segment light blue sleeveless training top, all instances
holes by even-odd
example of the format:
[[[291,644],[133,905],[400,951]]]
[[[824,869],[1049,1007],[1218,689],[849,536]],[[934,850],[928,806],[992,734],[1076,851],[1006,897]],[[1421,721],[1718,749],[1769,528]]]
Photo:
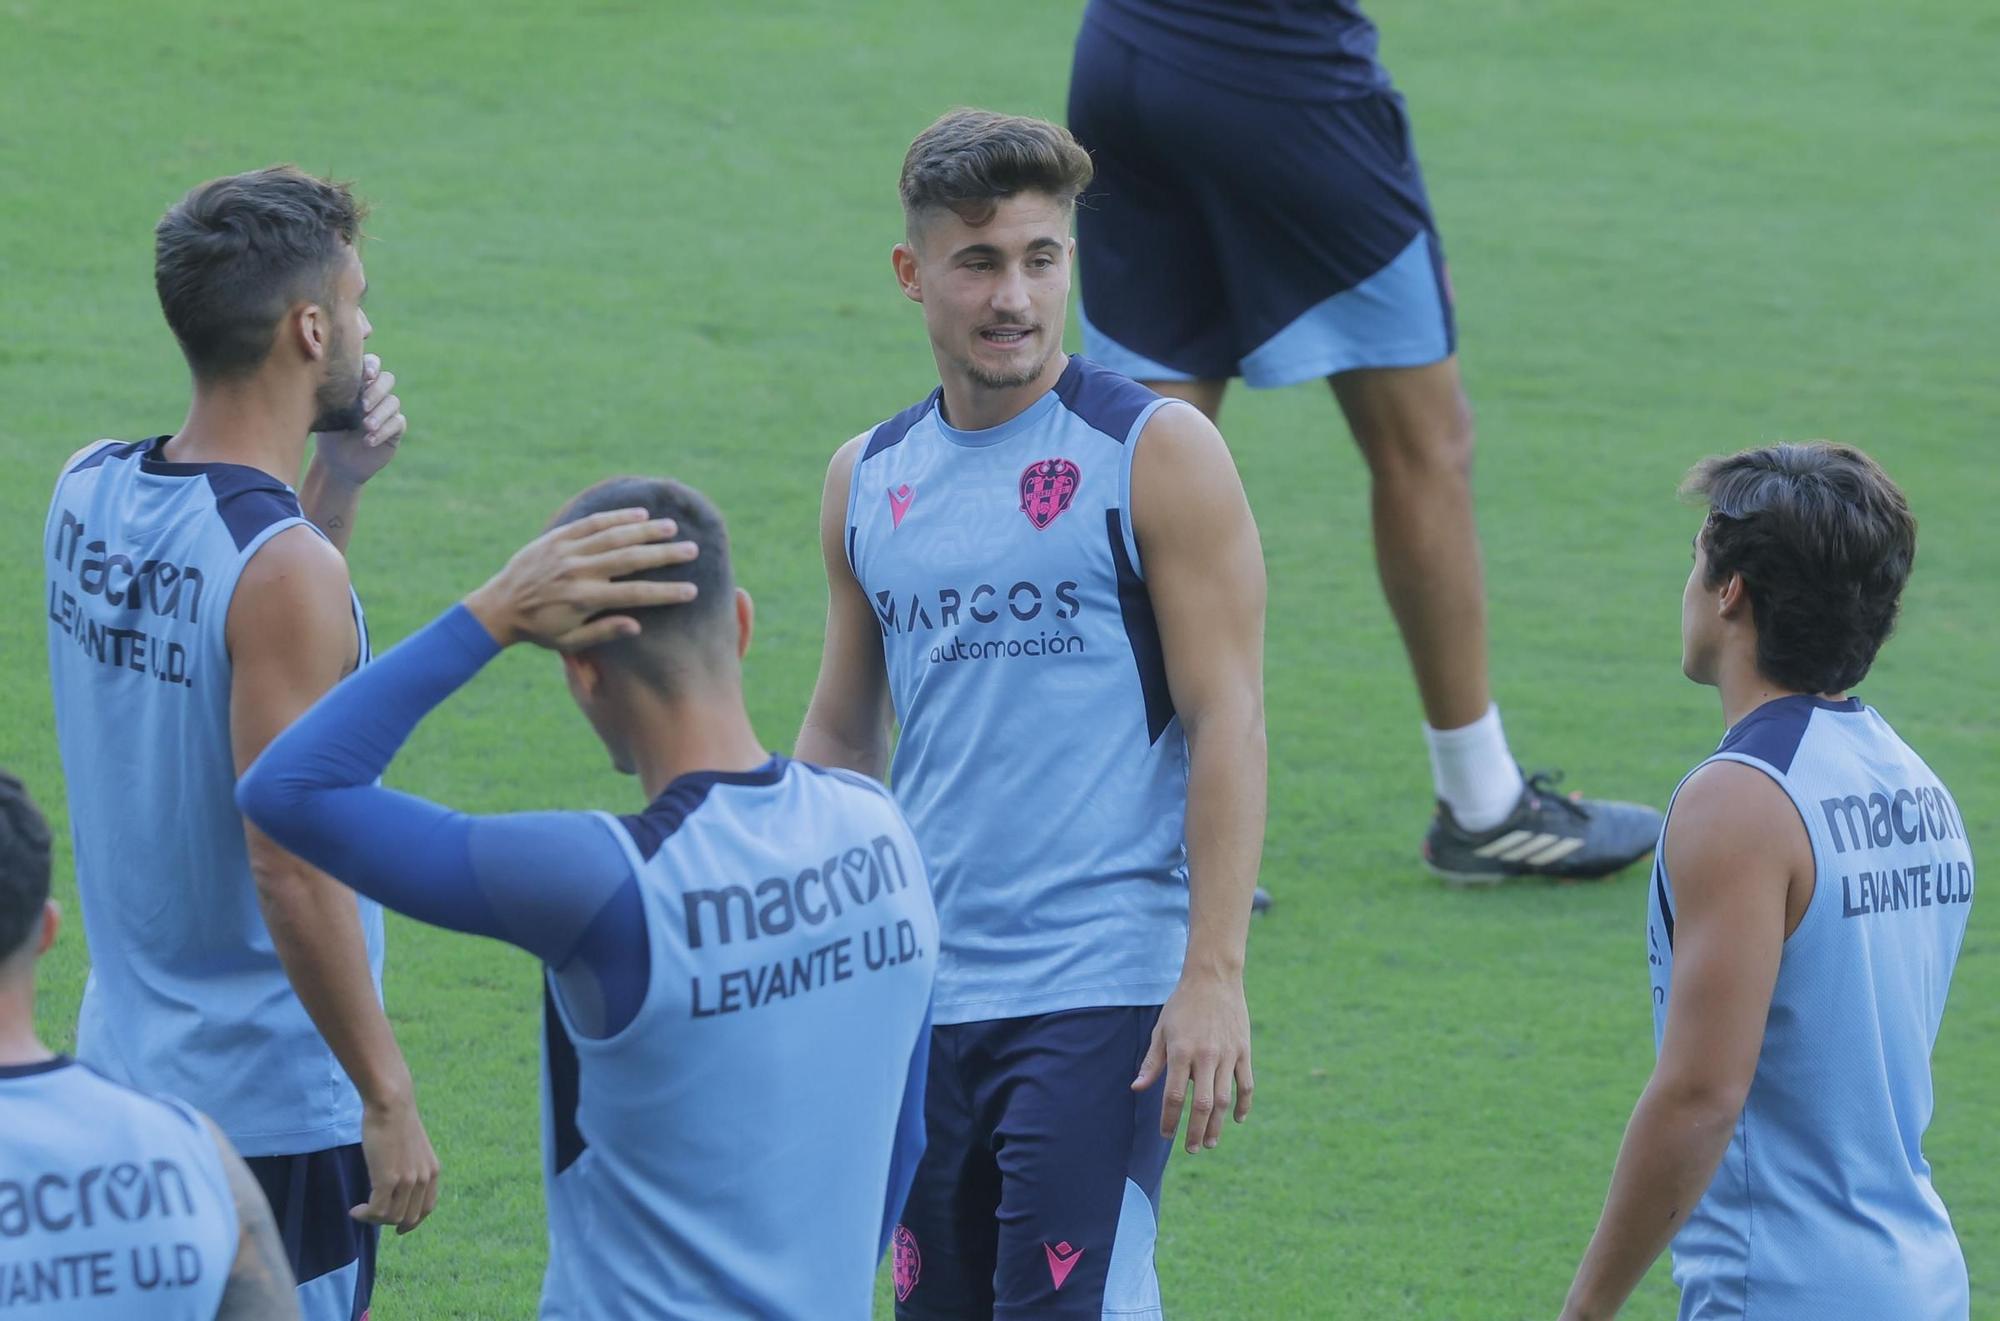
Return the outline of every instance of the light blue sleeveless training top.
[[[900,732],[891,780],[929,864],[943,935],[935,1014],[940,1024],[1026,1016],[1078,1008],[1163,1003],[1178,982],[1188,929],[1184,830],[1188,767],[1186,741],[1168,690],[1163,653],[1130,515],[1131,462],[1148,418],[1170,400],[1075,356],[1053,390],[1003,425],[974,433],[954,428],[942,417],[940,391],[874,429],[854,467],[848,510],[850,568],[876,612]]]
[[[545,1040],[543,1102],[550,1254],[540,1314],[550,1321],[738,1321],[868,1321],[878,1258],[923,1145],[922,1101],[939,925],[915,842],[889,794],[867,778],[776,757],[759,771],[698,773],[675,779],[643,814],[599,818],[623,851],[639,887],[650,950],[650,981],[637,1017],[606,1038],[580,1031],[552,977]]]
[[[22,1321],[213,1321],[238,1250],[238,1216],[214,1137],[196,1113],[182,1103],[150,1097],[110,1082],[84,1065],[60,1058],[38,1064],[0,1067],[0,1315]]]
[[[1672,1245],[1685,1319],[1747,1318],[1751,1321],[1941,1321],[1968,1315],[1967,1270],[1952,1224],[1935,1190],[1920,1143],[1934,1110],[1930,1058],[1974,891],[1973,865],[1962,819],[1949,791],[1876,712],[1860,703],[1794,695],[1764,704],[1731,729],[1712,758],[1749,764],[1773,778],[1789,794],[1807,829],[1817,870],[1814,892],[1799,925],[1786,941],[1754,1082],[1718,1173]],[[1674,898],[1662,851],[1649,890],[1648,912],[1656,1043],[1663,1037],[1673,966]]]
[[[107,442],[72,465],[58,481],[46,526],[48,653],[86,935],[93,962],[78,1026],[78,1057],[115,1081],[187,1100],[209,1114],[245,1156],[303,1153],[360,1141],[360,1098],[293,993],[260,913],[234,790],[226,619],[238,576],[269,538],[304,521],[293,489],[258,469],[229,464],[177,464],[158,459],[160,438],[130,445]],[[357,900],[379,991],[383,928],[379,905]],[[357,598],[354,608],[364,662],[368,638]]]

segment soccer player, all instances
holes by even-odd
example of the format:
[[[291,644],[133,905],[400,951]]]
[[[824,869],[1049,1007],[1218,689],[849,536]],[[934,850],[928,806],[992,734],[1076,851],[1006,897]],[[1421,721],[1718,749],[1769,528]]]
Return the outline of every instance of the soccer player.
[[[611,1321],[783,1318],[867,1321],[876,1264],[922,1147],[921,1107],[938,928],[923,864],[907,825],[880,784],[766,753],[744,709],[740,661],[752,637],[750,598],[734,586],[723,520],[706,498],[675,482],[624,477],[590,488],[482,589],[332,693],[269,749],[238,787],[243,809],[276,839],[376,899],[421,921],[509,941],[545,963],[544,1150],[551,1247],[541,1315]],[[651,804],[634,816],[559,811],[470,818],[374,784],[414,726],[510,642],[560,647],[571,692],[620,770],[637,775]]]
[[[119,1083],[188,1100],[213,1117],[245,1156],[276,1210],[308,1321],[354,1321],[368,1310],[379,1224],[414,1230],[435,1206],[439,1167],[417,1109],[411,1077],[381,1005],[381,913],[246,827],[232,800],[236,777],[274,735],[369,654],[366,625],[343,558],[362,486],[392,458],[407,426],[391,375],[362,350],[372,326],[360,303],[367,282],[357,249],[362,209],[346,188],[283,166],[203,183],[170,208],[155,230],[155,279],[161,307],[191,369],[193,399],[179,432],[133,443],[95,442],[63,465],[45,531],[49,660],[91,970],[78,1025],[78,1057]],[[308,432],[319,441],[296,493]]]
[[[1646,903],[1657,1064],[1628,1125],[1602,1214],[1562,1314],[1571,1321],[1613,1316],[1670,1238],[1683,1317],[1802,1321],[1966,1318],[1967,1268],[1920,1145],[1934,1108],[1930,1058],[1975,886],[1964,824],[1949,790],[1879,714],[1852,695],[1892,629],[1914,556],[1916,526],[1902,494],[1870,457],[1850,447],[1819,442],[1750,450],[1697,465],[1685,488],[1708,503],[1682,605],[1683,672],[1719,690],[1726,731],[1716,752],[1684,779],[1674,795]]]
[[[281,1321],[299,1316],[290,1273],[262,1190],[222,1133],[187,1104],[130,1090],[44,1047],[34,1031],[35,968],[56,940],[61,914],[49,897],[51,834],[20,780],[0,770],[0,1235],[8,1244],[0,1266],[0,1307],[9,1317],[165,1321]]]
[[[831,598],[823,664],[796,754],[885,778],[895,720],[894,788],[932,868],[943,932],[927,1103],[928,1147],[895,1245],[899,1318],[1159,1316],[1152,1256],[1162,1169],[1183,1113],[1189,1152],[1217,1144],[1225,1112],[1248,1116],[1253,1079],[1242,964],[1265,819],[1266,760],[1261,687],[1265,581],[1257,530],[1227,448],[1205,416],[1062,350],[1076,197],[1090,178],[1090,159],[1059,125],[961,110],[936,121],[909,147],[900,182],[907,236],[892,255],[902,293],[921,306],[941,384],[924,399],[840,447],[829,466],[820,524]]]
[[[1421,850],[1429,869],[1452,881],[1481,884],[1528,873],[1581,879],[1611,875],[1652,850],[1661,820],[1653,809],[1556,793],[1556,775],[1521,776],[1489,692],[1482,574],[1471,490],[1472,420],[1458,374],[1450,283],[1400,96],[1376,57],[1377,31],[1353,0],[1091,0],[1075,45],[1068,124],[1095,159],[1096,177],[1076,224],[1081,245],[1084,350],[1092,359],[1217,417],[1231,377],[1261,389],[1326,377],[1370,471],[1377,569],[1416,676],[1438,805]]]

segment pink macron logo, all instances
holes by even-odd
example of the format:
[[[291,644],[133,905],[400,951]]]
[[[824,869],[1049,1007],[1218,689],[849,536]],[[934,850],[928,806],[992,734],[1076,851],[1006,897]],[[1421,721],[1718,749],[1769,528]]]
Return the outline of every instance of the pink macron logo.
[[[1054,1289],[1058,1291],[1063,1287],[1084,1251],[1080,1248],[1073,1248],[1066,1240],[1053,1246],[1044,1244]]]
[[[915,498],[915,491],[910,485],[904,484],[899,487],[889,489],[887,493],[892,516],[892,531],[899,528]]]

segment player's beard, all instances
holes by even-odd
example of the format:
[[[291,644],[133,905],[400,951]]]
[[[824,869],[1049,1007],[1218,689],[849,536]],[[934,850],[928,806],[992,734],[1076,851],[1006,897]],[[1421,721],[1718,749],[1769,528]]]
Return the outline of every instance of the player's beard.
[[[963,364],[967,374],[975,384],[988,389],[1000,390],[1016,388],[1030,384],[1040,377],[1055,351],[1053,344],[1041,357],[1029,363],[1004,372],[995,372],[984,367],[974,358],[967,358]]]
[[[335,338],[329,346],[329,361],[334,364],[327,379],[321,382],[315,393],[316,414],[310,429],[317,434],[358,430],[365,421],[364,397],[365,389],[361,365],[358,359],[348,366],[344,335]]]

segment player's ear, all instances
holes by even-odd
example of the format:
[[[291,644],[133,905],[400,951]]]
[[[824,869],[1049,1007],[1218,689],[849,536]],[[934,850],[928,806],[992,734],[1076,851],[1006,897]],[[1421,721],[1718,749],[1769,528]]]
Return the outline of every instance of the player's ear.
[[[923,301],[921,289],[918,258],[912,243],[907,241],[896,244],[892,251],[892,264],[900,287],[906,298],[919,303]]]
[[[1718,596],[1718,615],[1725,620],[1735,620],[1741,618],[1749,611],[1750,605],[1746,584],[1741,572],[1737,571],[1730,574],[1721,586]]]
[[[288,316],[300,350],[309,361],[318,362],[326,356],[331,323],[324,309],[317,303],[308,302],[298,305]]]
[[[738,634],[736,649],[739,661],[743,659],[750,647],[754,628],[754,603],[747,591],[738,586],[735,591],[735,610]]]
[[[34,953],[37,959],[45,955],[54,944],[61,925],[61,907],[54,899],[44,900],[41,930],[37,938]]]
[[[566,681],[574,698],[580,705],[597,695],[602,685],[603,675],[602,668],[590,651],[560,653]]]

